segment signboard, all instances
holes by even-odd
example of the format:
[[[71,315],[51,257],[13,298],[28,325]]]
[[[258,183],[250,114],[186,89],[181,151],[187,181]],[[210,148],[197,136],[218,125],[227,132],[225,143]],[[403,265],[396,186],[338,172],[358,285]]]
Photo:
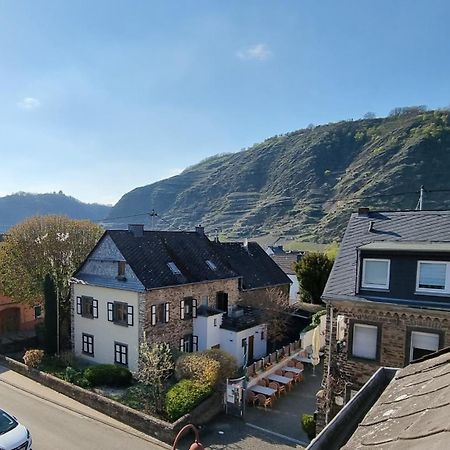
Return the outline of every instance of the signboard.
[[[244,413],[245,403],[244,393],[245,395],[245,376],[239,378],[233,379],[227,379],[225,397],[225,407],[226,413],[240,417],[243,417]]]

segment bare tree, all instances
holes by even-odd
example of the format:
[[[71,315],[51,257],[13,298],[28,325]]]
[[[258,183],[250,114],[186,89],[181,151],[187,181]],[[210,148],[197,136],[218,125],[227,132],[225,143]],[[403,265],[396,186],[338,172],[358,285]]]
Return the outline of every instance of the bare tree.
[[[275,343],[281,342],[286,337],[287,331],[287,323],[289,316],[287,310],[289,306],[289,292],[279,288],[268,288],[259,294],[245,297],[241,300],[241,304],[245,306],[249,306],[259,311],[260,315],[261,321],[267,324],[267,335],[268,339]]]

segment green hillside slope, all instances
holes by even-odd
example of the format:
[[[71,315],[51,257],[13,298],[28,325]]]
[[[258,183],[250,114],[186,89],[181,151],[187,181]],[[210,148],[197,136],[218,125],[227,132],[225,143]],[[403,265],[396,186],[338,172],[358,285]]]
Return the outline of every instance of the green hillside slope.
[[[33,215],[40,215],[57,214],[66,215],[74,219],[80,219],[101,220],[107,216],[111,207],[98,204],[86,204],[72,197],[67,196],[62,193],[34,194],[21,192],[3,197],[0,197],[0,232],[4,232],[13,225]]]
[[[362,204],[380,209],[413,209],[416,205],[418,197],[414,192],[422,185],[432,190],[450,188],[450,121],[448,111],[423,111],[412,109],[387,118],[347,121],[305,129],[270,138],[244,151],[210,158],[187,169],[177,176],[135,189],[124,195],[110,212],[111,218],[137,214],[155,209],[170,225],[185,229],[201,223],[210,231],[217,229],[229,237],[256,236],[270,232],[324,241],[340,238],[350,212]],[[426,209],[450,208],[449,192],[427,194],[425,204]]]

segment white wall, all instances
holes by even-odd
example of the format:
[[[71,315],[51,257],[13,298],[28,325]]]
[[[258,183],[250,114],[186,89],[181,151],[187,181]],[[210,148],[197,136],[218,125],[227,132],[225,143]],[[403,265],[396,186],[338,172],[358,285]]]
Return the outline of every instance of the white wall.
[[[198,350],[201,351],[208,349],[216,345],[221,344],[220,339],[220,327],[222,320],[223,313],[219,313],[207,317],[203,316],[197,316],[193,321],[193,335],[198,336]]]
[[[299,283],[298,279],[296,275],[288,275],[288,276],[292,282],[290,286],[289,299],[289,304],[291,305],[299,301],[299,294],[298,296],[299,288]]]
[[[73,288],[74,294],[74,351],[76,356],[91,362],[114,364],[114,342],[119,342],[128,345],[128,366],[131,371],[137,371],[138,355],[139,329],[138,306],[138,293],[132,291],[120,290],[80,284],[74,284]],[[118,301],[125,302],[133,306],[134,310],[134,326],[121,326],[108,321],[107,312],[107,302],[113,302]],[[90,296],[98,300],[98,318],[93,319],[85,318],[76,313],[76,297],[83,295]],[[82,333],[90,334],[94,336],[94,356],[92,357],[82,353]]]
[[[242,339],[247,339],[247,344],[249,336],[254,336],[254,349],[253,351],[254,359],[259,359],[267,354],[267,338],[266,325],[262,324],[239,332],[224,329],[220,329],[221,334],[220,341],[221,349],[226,351],[236,357],[238,364],[242,366],[244,363],[244,354],[242,346]],[[261,339],[261,332],[264,332],[264,339]]]

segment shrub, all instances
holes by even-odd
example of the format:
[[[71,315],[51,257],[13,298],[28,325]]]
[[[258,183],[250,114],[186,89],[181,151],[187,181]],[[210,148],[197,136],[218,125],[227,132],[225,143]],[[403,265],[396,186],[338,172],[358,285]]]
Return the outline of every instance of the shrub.
[[[155,407],[151,400],[152,398],[152,388],[142,383],[139,383],[130,387],[126,391],[119,399],[120,402],[134,409],[143,411],[147,413],[151,413],[155,412]]]
[[[64,351],[60,354],[59,358],[62,364],[67,367],[67,366],[71,366],[73,367],[75,363],[75,358],[73,352],[69,351]]]
[[[227,378],[231,378],[235,376],[237,371],[237,363],[236,358],[232,355],[222,350],[218,349],[210,349],[203,352],[206,356],[216,361],[220,364],[220,370],[219,375],[220,381],[224,382]]]
[[[126,368],[111,364],[99,364],[85,369],[84,374],[84,378],[93,386],[103,385],[114,386],[125,386],[130,384],[132,379],[132,373]]]
[[[170,389],[169,390],[166,395],[166,412],[170,420],[174,421],[191,411],[195,407],[204,399],[208,397],[212,392],[211,386],[190,380],[181,380]]]
[[[316,426],[315,421],[313,415],[307,414],[303,414],[301,420],[302,425],[303,429],[306,433],[307,434],[309,439],[313,439],[315,437],[316,429],[315,431]]]
[[[175,375],[178,380],[186,379],[201,382],[213,386],[219,383],[220,377],[220,363],[208,356],[202,353],[190,353],[182,356],[177,360],[175,368]]]
[[[66,381],[79,386],[86,389],[91,387],[91,383],[85,377],[83,371],[75,369],[75,368],[68,366],[70,367],[67,367],[63,375],[63,379]]]
[[[44,350],[33,349],[25,352],[23,359],[25,364],[29,367],[36,368],[40,365],[43,359],[44,355]]]

